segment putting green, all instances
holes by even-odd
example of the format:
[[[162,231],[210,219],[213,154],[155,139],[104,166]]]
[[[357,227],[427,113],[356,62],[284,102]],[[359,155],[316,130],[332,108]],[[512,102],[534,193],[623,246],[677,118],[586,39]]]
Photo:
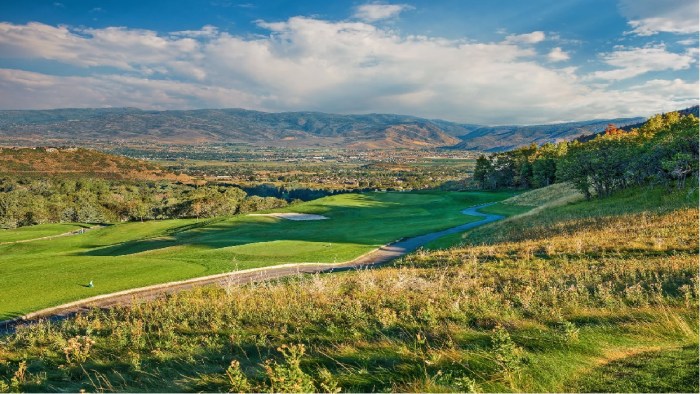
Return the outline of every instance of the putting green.
[[[20,243],[0,245],[0,276],[4,280],[0,292],[0,320],[86,297],[154,284],[243,269],[287,263],[312,262],[338,262],[350,260],[379,246],[401,238],[423,234],[478,220],[461,214],[460,210],[466,207],[507,198],[513,193],[459,192],[390,192],[336,195],[275,211],[326,215],[330,220],[308,221],[295,221],[263,216],[239,216],[209,220],[172,220],[116,224],[78,235]],[[93,280],[96,287],[89,288],[84,285]]]

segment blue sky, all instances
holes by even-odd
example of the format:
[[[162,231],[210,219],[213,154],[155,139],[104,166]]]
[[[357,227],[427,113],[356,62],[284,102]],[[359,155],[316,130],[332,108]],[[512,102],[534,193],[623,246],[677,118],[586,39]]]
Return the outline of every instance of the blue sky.
[[[387,2],[341,1],[130,1],[34,1],[28,2],[0,1],[0,109],[128,106],[149,109],[174,109],[238,107],[269,111],[319,111],[341,113],[390,112],[482,124],[528,124],[624,116],[648,115],[698,104],[698,2],[694,0],[625,0],[497,1],[446,0]]]

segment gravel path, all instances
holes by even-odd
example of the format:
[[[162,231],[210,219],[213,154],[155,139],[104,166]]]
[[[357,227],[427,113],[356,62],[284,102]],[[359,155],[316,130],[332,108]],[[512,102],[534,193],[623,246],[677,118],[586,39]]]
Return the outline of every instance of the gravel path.
[[[430,242],[444,236],[465,231],[469,229],[502,219],[504,216],[477,212],[478,209],[494,204],[490,203],[465,209],[460,212],[466,215],[482,217],[483,219],[444,230],[409,238],[399,240],[376,249],[348,262],[338,263],[300,263],[279,265],[220,274],[132,289],[93,297],[31,313],[11,320],[0,321],[0,334],[5,334],[13,331],[15,326],[29,323],[43,319],[59,320],[94,307],[106,308],[112,306],[129,304],[137,300],[140,302],[184,290],[205,285],[221,285],[242,284],[270,280],[292,275],[314,273],[327,273],[379,266],[413,251]]]

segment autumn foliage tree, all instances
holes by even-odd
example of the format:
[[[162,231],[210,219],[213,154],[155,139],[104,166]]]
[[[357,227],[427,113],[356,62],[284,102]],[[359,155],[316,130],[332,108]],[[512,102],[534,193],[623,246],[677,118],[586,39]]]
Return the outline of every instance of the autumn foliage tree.
[[[612,124],[612,123],[607,125],[606,129],[604,131],[604,135],[614,136],[621,135],[625,133],[624,130],[617,128],[616,124]]]
[[[481,187],[491,189],[540,187],[563,181],[569,181],[588,198],[608,196],[617,190],[634,185],[650,184],[685,187],[689,178],[698,177],[698,118],[691,114],[683,115],[676,112],[653,116],[639,128],[626,131],[611,124],[601,133],[594,138],[583,142],[579,141],[545,144],[539,147],[533,145],[478,158],[474,178]]]

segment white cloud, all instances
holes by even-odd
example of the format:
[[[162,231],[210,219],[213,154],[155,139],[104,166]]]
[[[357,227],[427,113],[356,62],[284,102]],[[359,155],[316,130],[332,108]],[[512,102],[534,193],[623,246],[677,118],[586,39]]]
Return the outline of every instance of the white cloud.
[[[116,107],[125,106],[152,109],[191,108],[194,101],[218,107],[231,106],[252,108],[260,105],[260,99],[236,89],[165,80],[155,80],[128,76],[108,75],[83,77],[73,76],[54,76],[22,70],[0,69],[0,92],[12,92],[12,94],[0,94],[0,108],[26,109],[31,108],[96,107]]]
[[[697,100],[698,92],[698,85],[693,83],[688,83],[680,79],[668,80],[655,79],[647,81],[642,84],[631,87],[629,90],[634,91],[641,92],[652,97],[655,95],[667,95],[682,100],[692,101],[693,99]],[[672,108],[666,110],[672,110]]]
[[[529,45],[516,45],[512,42],[488,43],[420,36],[407,36],[363,22],[333,22],[296,16],[280,23],[258,22],[259,26],[269,30],[269,36],[234,36],[207,26],[201,30],[160,34],[151,31],[125,28],[77,29],[32,23],[25,25],[0,23],[0,52],[2,56],[38,60],[44,59],[85,68],[83,76],[53,76],[29,71],[0,69],[0,108],[32,108],[126,106],[157,109],[223,107],[237,107],[273,111],[313,110],[342,113],[390,112],[476,123],[539,123],[658,112],[660,108],[697,102],[697,98],[688,98],[687,89],[698,84],[680,81],[664,82],[669,86],[657,91],[650,86],[641,85],[631,92],[611,90],[604,84],[597,85],[579,77],[575,67],[558,68],[537,62],[537,52]],[[604,58],[611,66],[628,68],[635,58],[621,50]],[[687,54],[646,65],[652,69],[688,62]],[[517,39],[517,43],[531,43],[545,38],[542,32],[527,39]],[[653,47],[650,52],[664,52],[665,48]]]
[[[358,19],[370,22],[396,17],[402,12],[413,7],[403,4],[391,4],[371,3],[358,6],[353,16]]]
[[[174,32],[169,35],[172,37],[184,37],[197,38],[214,37],[218,35],[218,28],[214,26],[210,25],[206,25],[199,30],[192,30],[180,31]]]
[[[565,61],[570,59],[570,55],[559,47],[555,47],[549,52],[547,56],[550,62],[558,62]]]
[[[185,76],[170,67],[170,62],[185,61],[193,61],[199,51],[200,42],[191,37],[193,32],[174,32],[171,37],[163,37],[152,31],[119,27],[110,27],[102,29],[70,29],[64,25],[56,27],[34,22],[22,26],[0,21],[0,52],[4,57],[21,58],[48,59],[82,67],[93,67],[102,66],[115,68],[126,71],[137,71],[158,66],[171,71],[180,76]],[[198,34],[203,35],[212,34],[211,27],[206,27]]]
[[[601,54],[603,62],[616,68],[612,70],[593,72],[590,77],[595,79],[612,80],[621,80],[631,78],[653,71],[676,70],[688,69],[692,64],[696,62],[697,57],[691,49],[685,53],[675,53],[667,51],[665,45],[655,45],[638,48],[619,48],[613,52]]]
[[[698,0],[620,0],[619,7],[621,14],[629,20],[628,23],[633,29],[630,33],[642,36],[648,36],[656,34],[660,32],[666,32],[678,34],[689,34],[696,33],[700,30],[698,16]]]
[[[572,119],[583,119],[576,116],[576,112],[588,114],[588,118],[606,118],[640,116],[649,116],[656,113],[676,110],[698,104],[698,82],[686,82],[679,79],[672,80],[654,80],[635,85],[623,90],[605,89],[593,89],[586,95],[573,97],[569,108],[574,108],[574,112],[570,112]],[[594,117],[589,114],[596,114]]]
[[[544,41],[546,37],[544,32],[540,31],[532,31],[534,32],[524,34],[516,35],[510,35],[506,37],[506,42],[510,43],[519,44],[533,44],[538,43]]]
[[[698,39],[696,38],[688,38],[690,39],[686,39],[677,41],[678,44],[685,46],[692,46],[697,47],[698,41]]]

